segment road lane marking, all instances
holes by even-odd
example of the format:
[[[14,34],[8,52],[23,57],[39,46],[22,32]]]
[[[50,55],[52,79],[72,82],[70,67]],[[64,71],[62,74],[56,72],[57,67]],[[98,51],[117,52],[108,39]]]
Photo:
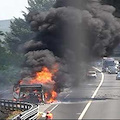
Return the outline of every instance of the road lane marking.
[[[8,92],[10,90],[6,90],[3,92]]]
[[[95,85],[93,84],[86,84],[89,86]]]
[[[50,111],[51,112],[58,107],[61,102],[60,102],[54,106]],[[70,94],[68,94],[63,98],[67,98]],[[71,90],[70,93],[72,92]]]
[[[57,104],[49,111],[51,112],[58,107],[61,102]],[[67,94],[64,98],[64,99],[68,97],[70,94],[69,94]],[[71,93],[73,91],[69,92]]]
[[[56,108],[57,108],[59,104],[55,105],[50,111],[51,112]]]
[[[9,91],[10,90],[6,90],[4,91],[0,91],[0,93],[4,93]]]
[[[67,94],[64,98],[65,99],[71,94]]]
[[[98,70],[101,74],[102,76],[101,81],[99,85],[96,89],[91,98],[93,99],[93,97],[94,99],[98,91],[102,85],[104,81],[104,74],[101,72],[102,71],[97,68],[93,67],[94,69]],[[90,100],[85,107],[78,119],[78,120],[82,120],[84,116],[89,108],[92,102],[92,100]]]
[[[80,115],[82,113],[77,113],[75,114]]]

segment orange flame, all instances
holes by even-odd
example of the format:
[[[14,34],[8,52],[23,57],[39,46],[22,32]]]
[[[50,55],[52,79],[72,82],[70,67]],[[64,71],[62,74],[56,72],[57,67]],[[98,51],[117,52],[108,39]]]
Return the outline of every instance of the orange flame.
[[[56,101],[57,93],[53,90],[51,93],[51,97],[47,102],[47,103],[51,103]]]
[[[54,84],[54,80],[52,80],[53,74],[54,73],[51,73],[49,69],[47,67],[43,67],[41,72],[37,72],[35,78],[29,81],[31,85],[32,84],[45,84],[49,83]]]
[[[47,99],[47,103],[51,103],[56,101],[57,93],[53,90],[49,93],[45,93],[45,98]]]
[[[47,101],[45,102],[50,103],[56,101],[57,95],[57,94],[54,90],[55,81],[52,79],[54,75],[58,70],[58,66],[56,63],[50,71],[47,67],[43,67],[41,71],[36,73],[34,78],[28,81],[30,82],[27,84],[41,84],[48,85],[52,85],[51,89],[49,91],[45,92],[45,97]],[[21,80],[20,84],[23,84],[25,82]],[[38,99],[42,100],[39,98],[39,95],[38,95]]]

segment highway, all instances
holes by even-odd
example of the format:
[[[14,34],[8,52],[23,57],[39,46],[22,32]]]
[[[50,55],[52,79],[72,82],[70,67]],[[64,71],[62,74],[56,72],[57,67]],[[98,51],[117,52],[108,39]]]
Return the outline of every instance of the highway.
[[[63,92],[58,95],[58,101],[51,104],[48,104],[40,106],[40,111],[43,112],[51,111],[53,113],[54,119],[74,119],[78,120],[85,119],[120,119],[120,113],[119,115],[120,107],[120,81],[118,80],[116,80],[116,74],[107,74],[97,73],[98,76],[97,79],[90,79],[80,83],[80,86],[77,88],[73,88],[67,89]],[[6,99],[10,98],[11,100],[11,95],[10,91],[9,91],[5,90],[7,91],[1,92],[2,98]],[[10,96],[5,96],[8,95]]]
[[[53,104],[45,110],[45,112],[47,111],[51,111],[53,113],[54,119],[78,119],[82,113],[84,109],[88,103],[90,100],[91,102],[91,98],[99,84],[100,84],[101,80],[102,77],[100,73],[98,73],[98,78],[96,79],[90,79],[87,81],[81,83],[79,87],[80,88],[72,88],[69,90],[60,94],[58,97],[58,102]]]
[[[120,119],[120,81],[115,79],[116,75],[113,75],[105,74],[105,77],[104,82],[102,86],[98,92],[96,98],[97,99],[93,101],[92,104],[88,110],[85,116],[84,115],[84,119]]]
[[[102,79],[102,77],[100,73],[98,74],[98,78],[93,80],[87,81],[81,84],[79,88],[74,88],[65,93],[65,92],[60,94],[59,97],[59,102],[53,104],[45,110],[45,112],[49,110],[50,111],[53,113],[54,119],[95,119],[120,119],[120,97],[120,81],[118,80],[116,80],[116,75],[114,74],[104,74],[104,80],[102,84],[98,90],[94,98],[92,100],[91,98],[95,92],[98,86],[99,86]]]
[[[13,98],[13,93],[12,95],[13,90],[13,86],[8,86],[10,87],[5,87],[1,89],[0,90],[0,99],[5,99],[12,100]]]

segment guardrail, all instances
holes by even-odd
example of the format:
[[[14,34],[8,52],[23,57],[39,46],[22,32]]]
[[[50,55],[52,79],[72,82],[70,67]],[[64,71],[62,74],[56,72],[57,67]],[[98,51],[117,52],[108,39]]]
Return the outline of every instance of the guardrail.
[[[31,119],[33,120],[33,118],[36,119],[37,117],[38,111],[38,107],[36,107],[28,111],[20,117],[22,120]]]
[[[0,102],[1,109],[2,107],[8,110],[12,110],[10,111],[14,110],[12,111],[16,110],[19,110],[24,111],[30,109],[32,106],[32,104],[23,102],[19,102],[10,100],[1,99]]]
[[[6,108],[4,109],[13,111],[18,110],[25,111],[21,113],[20,119],[26,120],[27,119],[31,119],[32,120],[33,118],[36,119],[37,118],[38,110],[38,108],[39,110],[38,105],[34,105],[30,103],[25,102],[21,102],[9,100],[1,99],[0,102],[0,107],[2,108]],[[16,120],[19,115],[18,115],[16,116],[11,120]]]

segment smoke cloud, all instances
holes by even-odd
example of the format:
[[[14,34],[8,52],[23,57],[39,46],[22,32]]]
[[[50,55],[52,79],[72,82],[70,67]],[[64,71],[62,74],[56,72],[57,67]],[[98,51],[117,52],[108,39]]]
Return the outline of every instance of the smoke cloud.
[[[120,36],[120,24],[117,19],[113,15],[115,8],[111,6],[107,5],[102,5],[99,0],[57,0],[53,8],[46,12],[38,12],[34,11],[29,13],[26,19],[31,26],[31,30],[36,33],[36,37],[32,40],[25,44],[26,59],[25,63],[27,72],[23,72],[23,78],[29,76],[37,71],[40,71],[42,66],[46,66],[50,69],[53,64],[58,63],[59,65],[59,71],[56,75],[55,80],[58,88],[62,86],[65,83],[72,83],[77,84],[84,79],[86,69],[88,63],[94,58],[98,58],[110,55],[115,47],[119,42]],[[24,74],[25,73],[29,73],[29,75]]]

